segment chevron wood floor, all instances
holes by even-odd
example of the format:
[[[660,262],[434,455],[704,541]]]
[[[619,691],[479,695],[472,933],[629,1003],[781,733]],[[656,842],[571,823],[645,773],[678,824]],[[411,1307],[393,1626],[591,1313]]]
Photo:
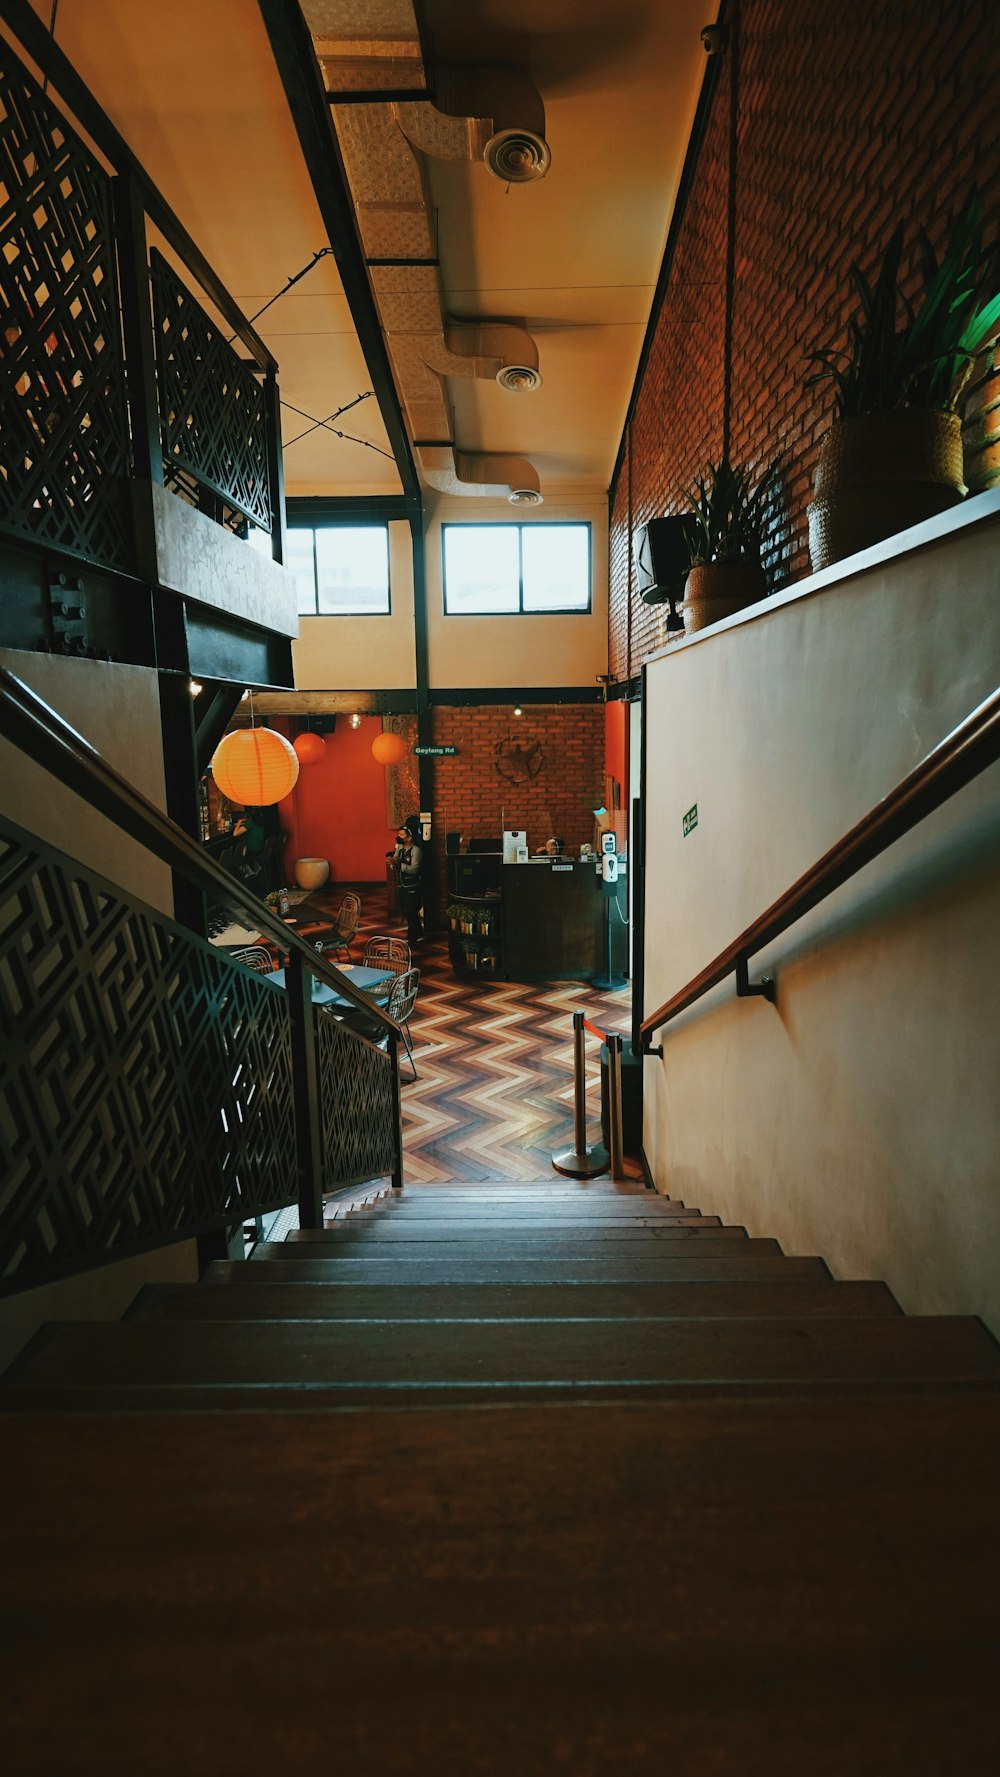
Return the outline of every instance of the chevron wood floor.
[[[411,1025],[418,1079],[410,1082],[404,1060],[403,1117],[406,1182],[553,1181],[552,1152],[570,1143],[573,1125],[572,1013],[580,1008],[599,1029],[629,1033],[631,991],[601,994],[585,983],[522,984],[456,977],[449,964],[446,937],[427,939],[413,953],[421,972],[420,989]],[[359,960],[369,934],[402,929],[387,919],[384,889],[361,886],[362,922],[352,953]],[[599,1139],[600,1101],[599,1043],[587,1035],[588,1125],[591,1140]]]

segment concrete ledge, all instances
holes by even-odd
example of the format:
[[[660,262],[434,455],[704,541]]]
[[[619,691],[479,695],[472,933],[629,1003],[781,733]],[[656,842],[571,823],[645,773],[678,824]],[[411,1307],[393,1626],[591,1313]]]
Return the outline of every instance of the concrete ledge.
[[[682,636],[645,656],[643,664],[688,650],[706,639],[765,617],[779,609],[802,601],[828,589],[954,539],[981,526],[996,525],[1000,518],[1000,486],[972,496],[952,508],[839,561],[690,636]]]
[[[290,571],[262,555],[158,484],[142,481],[131,485],[140,574],[155,584],[214,609],[287,637],[298,637],[299,630],[294,579]]]

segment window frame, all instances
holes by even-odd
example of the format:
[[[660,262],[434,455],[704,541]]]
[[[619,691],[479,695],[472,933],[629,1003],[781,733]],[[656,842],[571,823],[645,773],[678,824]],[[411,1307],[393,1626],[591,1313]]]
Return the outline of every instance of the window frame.
[[[312,566],[314,605],[311,610],[297,610],[297,615],[301,618],[369,620],[392,616],[392,567],[391,544],[388,520],[324,522],[318,520],[306,523],[290,519],[286,524],[286,539],[293,533],[308,532],[312,538]],[[319,601],[317,536],[320,531],[333,532],[339,530],[378,530],[384,534],[386,553],[386,605],[384,609],[364,611],[319,610]]]
[[[594,605],[593,561],[593,527],[591,521],[583,519],[541,520],[524,521],[503,519],[497,520],[459,521],[443,520],[441,526],[442,608],[444,617],[505,619],[514,617],[543,618],[587,617],[593,615]],[[516,531],[518,536],[518,604],[516,609],[481,611],[457,611],[448,609],[446,533],[455,530],[493,530],[500,528]],[[526,609],[524,603],[523,533],[536,528],[552,529],[585,529],[587,540],[587,606],[556,606],[546,609]]]

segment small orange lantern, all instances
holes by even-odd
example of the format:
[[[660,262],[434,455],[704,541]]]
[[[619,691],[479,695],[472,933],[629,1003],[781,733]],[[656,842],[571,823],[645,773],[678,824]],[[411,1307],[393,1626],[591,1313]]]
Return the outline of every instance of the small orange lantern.
[[[373,740],[371,749],[373,757],[385,767],[400,763],[406,752],[406,743],[400,735],[392,732],[383,732]]]
[[[319,734],[307,731],[297,735],[292,744],[301,766],[311,765],[319,762],[325,754],[325,742]]]
[[[211,761],[211,767],[218,789],[228,800],[243,806],[267,806],[278,802],[290,792],[299,777],[299,761],[292,746],[283,736],[268,728],[255,727],[235,731],[223,737]]]

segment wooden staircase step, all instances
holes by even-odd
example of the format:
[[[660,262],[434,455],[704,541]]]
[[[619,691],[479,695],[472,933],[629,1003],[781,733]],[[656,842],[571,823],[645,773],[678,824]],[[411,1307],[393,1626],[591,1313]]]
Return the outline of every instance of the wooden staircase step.
[[[328,1233],[336,1237],[378,1238],[396,1241],[434,1241],[460,1239],[544,1237],[552,1235],[569,1236],[579,1232],[586,1238],[629,1238],[647,1231],[669,1232],[678,1227],[721,1227],[721,1218],[694,1210],[661,1217],[648,1216],[601,1218],[592,1216],[551,1218],[468,1216],[463,1217],[350,1219],[328,1221],[321,1230],[294,1230],[285,1237],[289,1240],[321,1238]]]
[[[5,1510],[0,1521],[7,1693],[18,1701],[5,1726],[8,1769],[25,1774],[100,1770],[103,1777],[239,1771],[241,1777],[348,1770],[356,1777],[550,1777],[555,1770],[670,1777],[931,1777],[989,1769],[995,1761],[1000,1440],[1000,1400],[969,1395],[946,1398],[677,1400],[420,1412],[12,1417],[5,1420]]]
[[[542,1283],[728,1280],[743,1277],[766,1281],[787,1278],[833,1281],[823,1260],[817,1257],[785,1257],[776,1242],[750,1240],[638,1250],[617,1245],[611,1255],[596,1247],[574,1258],[509,1254],[494,1247],[474,1257],[437,1257],[424,1250],[416,1255],[406,1249],[387,1254],[314,1258],[309,1249],[297,1248],[295,1261],[283,1264],[281,1243],[262,1267],[239,1261],[214,1261],[202,1282],[230,1283],[241,1288],[272,1277],[281,1281],[336,1283],[337,1287],[450,1283]]]
[[[236,1290],[178,1284],[146,1284],[125,1317],[166,1320],[323,1319],[363,1322],[434,1319],[552,1318],[741,1317],[813,1318],[899,1316],[900,1308],[884,1284],[875,1282],[757,1282],[645,1283],[479,1284],[354,1285],[274,1282],[270,1278]]]
[[[656,1232],[605,1242],[578,1238],[575,1233],[539,1238],[528,1235],[508,1241],[500,1236],[451,1241],[336,1241],[328,1230],[317,1240],[259,1242],[252,1250],[248,1263],[303,1263],[321,1260],[342,1265],[373,1263],[388,1259],[422,1265],[444,1258],[474,1262],[497,1258],[590,1259],[596,1262],[616,1256],[630,1257],[682,1251],[693,1247],[722,1245],[747,1252],[747,1256],[764,1253],[781,1254],[780,1243],[766,1236],[751,1240],[741,1228],[679,1228],[672,1226],[666,1235]]]
[[[702,1209],[681,1203],[617,1203],[604,1207],[598,1203],[575,1203],[569,1207],[501,1208],[484,1204],[480,1211],[470,1205],[454,1208],[422,1207],[400,1203],[400,1207],[349,1210],[333,1219],[327,1213],[327,1226],[334,1228],[363,1228],[377,1222],[396,1228],[536,1228],[659,1228],[659,1224],[702,1216]]]
[[[37,1335],[4,1378],[11,1390],[81,1389],[91,1400],[103,1388],[280,1386],[284,1391],[415,1389],[428,1392],[456,1386],[499,1394],[525,1386],[614,1387],[699,1383],[731,1387],[751,1383],[869,1382],[984,1383],[1000,1386],[1000,1348],[981,1324],[969,1317],[885,1318],[848,1320],[780,1319],[511,1320],[408,1323],[404,1336],[393,1324],[367,1322],[363,1328],[326,1321],[53,1323]]]
[[[323,1245],[333,1250],[355,1246],[423,1246],[447,1244],[482,1244],[492,1240],[506,1244],[529,1243],[540,1247],[569,1242],[614,1244],[618,1242],[650,1243],[687,1238],[700,1234],[718,1238],[746,1238],[745,1229],[721,1226],[718,1217],[676,1217],[646,1225],[616,1227],[575,1224],[539,1227],[503,1222],[494,1228],[477,1219],[459,1223],[397,1225],[385,1220],[355,1225],[337,1223],[319,1230],[294,1229],[280,1245]]]

